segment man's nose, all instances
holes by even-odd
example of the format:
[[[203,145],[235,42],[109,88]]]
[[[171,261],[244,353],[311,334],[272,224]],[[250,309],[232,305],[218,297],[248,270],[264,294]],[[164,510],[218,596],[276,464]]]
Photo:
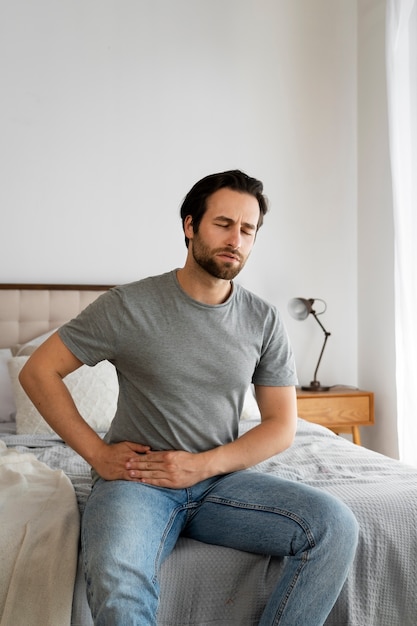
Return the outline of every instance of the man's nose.
[[[239,226],[231,228],[228,232],[227,245],[229,245],[231,248],[236,249],[240,248],[242,239],[240,228]]]

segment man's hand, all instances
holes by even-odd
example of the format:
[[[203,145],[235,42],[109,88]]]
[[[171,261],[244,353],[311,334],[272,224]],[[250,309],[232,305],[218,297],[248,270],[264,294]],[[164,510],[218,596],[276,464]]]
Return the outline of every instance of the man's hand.
[[[204,460],[204,453],[199,454],[182,451],[171,451],[158,452],[154,451],[148,451],[144,454],[140,454],[135,456],[131,456],[125,466],[130,480],[167,488],[178,489],[190,487],[203,480],[207,477]]]
[[[139,459],[151,449],[147,446],[131,442],[121,442],[113,444],[106,444],[101,448],[100,453],[93,461],[93,467],[98,474],[105,480],[131,480],[132,478],[127,468],[127,464],[132,458],[132,454],[136,454],[135,459]]]

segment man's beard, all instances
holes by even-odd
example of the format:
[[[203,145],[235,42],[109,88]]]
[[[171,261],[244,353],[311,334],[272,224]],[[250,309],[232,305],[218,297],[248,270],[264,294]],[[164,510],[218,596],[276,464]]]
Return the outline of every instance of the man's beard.
[[[237,276],[244,266],[246,261],[239,252],[226,248],[211,249],[202,242],[198,234],[196,232],[192,243],[192,251],[194,259],[199,266],[213,276],[213,277],[225,280],[232,280]],[[231,253],[238,258],[239,262],[237,265],[235,261],[229,263],[219,260],[214,256],[220,252]]]

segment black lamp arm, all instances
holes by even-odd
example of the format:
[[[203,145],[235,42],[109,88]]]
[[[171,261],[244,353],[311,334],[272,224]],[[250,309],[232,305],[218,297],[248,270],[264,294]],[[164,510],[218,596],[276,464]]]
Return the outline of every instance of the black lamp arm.
[[[325,335],[324,343],[323,344],[319,357],[314,374],[314,377],[312,382],[312,386],[316,386],[320,384],[317,380],[317,374],[321,361],[328,338],[331,334],[331,333],[326,330],[323,325],[318,318],[318,317],[315,311],[311,310],[311,313],[323,331]]]

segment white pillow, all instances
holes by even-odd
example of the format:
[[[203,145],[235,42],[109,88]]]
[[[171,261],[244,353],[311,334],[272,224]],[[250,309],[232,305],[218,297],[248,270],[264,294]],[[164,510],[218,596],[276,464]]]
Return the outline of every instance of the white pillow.
[[[6,422],[11,421],[16,409],[13,393],[13,390],[7,365],[12,355],[11,350],[7,348],[3,349],[0,349],[0,422]]]
[[[260,420],[261,415],[259,409],[254,393],[252,384],[251,384],[246,393],[244,401],[244,405],[242,411],[240,419],[245,420],[255,419]]]
[[[108,430],[116,410],[118,394],[118,381],[114,366],[107,361],[103,361],[92,367],[84,365],[67,376],[64,381],[71,394],[80,413],[90,426],[97,432],[104,432]],[[50,434],[54,432],[42,417],[24,391],[18,379],[19,373],[29,357],[21,356],[9,359],[9,370],[14,392],[16,408],[16,434]]]

